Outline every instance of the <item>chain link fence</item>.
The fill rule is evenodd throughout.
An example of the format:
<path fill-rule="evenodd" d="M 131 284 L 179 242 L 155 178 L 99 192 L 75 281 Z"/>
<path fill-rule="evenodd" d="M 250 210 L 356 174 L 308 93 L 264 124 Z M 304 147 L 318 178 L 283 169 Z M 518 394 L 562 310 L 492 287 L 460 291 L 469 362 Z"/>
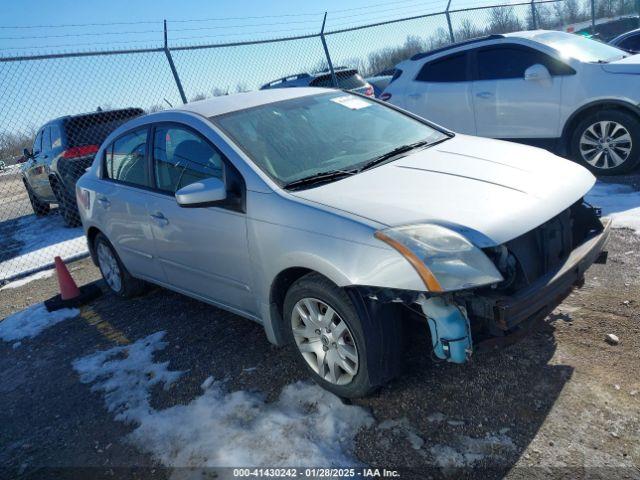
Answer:
<path fill-rule="evenodd" d="M 597 10 L 577 0 L 546 0 L 466 9 L 451 8 L 451 0 L 445 11 L 389 20 L 382 18 L 375 24 L 351 26 L 323 22 L 316 33 L 273 39 L 222 44 L 169 46 L 165 24 L 165 43 L 154 48 L 66 53 L 24 56 L 7 56 L 0 58 L 0 284 L 49 268 L 57 254 L 66 260 L 87 256 L 88 250 L 78 216 L 74 184 L 90 163 L 100 144 L 110 132 L 132 117 L 209 97 L 258 89 L 272 82 L 272 88 L 284 78 L 303 78 L 310 73 L 324 72 L 324 84 L 335 85 L 347 80 L 339 77 L 356 68 L 364 77 L 379 74 L 416 53 L 482 35 L 538 28 L 549 28 L 573 31 L 594 29 L 606 19 L 638 14 L 637 0 L 599 1 Z"/>

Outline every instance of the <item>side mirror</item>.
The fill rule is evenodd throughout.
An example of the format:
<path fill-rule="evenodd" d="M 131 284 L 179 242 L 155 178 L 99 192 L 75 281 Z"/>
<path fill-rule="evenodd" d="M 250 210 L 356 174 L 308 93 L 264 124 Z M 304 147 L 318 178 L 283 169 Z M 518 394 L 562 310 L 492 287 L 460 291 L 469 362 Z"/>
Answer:
<path fill-rule="evenodd" d="M 23 154 L 25 158 L 25 159 L 29 159 L 33 157 L 33 155 L 31 151 L 27 148 L 24 148 L 23 150 Z"/>
<path fill-rule="evenodd" d="M 224 182 L 217 178 L 207 178 L 186 186 L 178 190 L 175 194 L 176 201 L 180 206 L 185 208 L 206 207 L 226 199 L 226 188 Z"/>
<path fill-rule="evenodd" d="M 524 80 L 529 81 L 540 81 L 551 80 L 551 75 L 547 68 L 543 65 L 539 64 L 535 64 L 525 70 L 524 76 Z"/>

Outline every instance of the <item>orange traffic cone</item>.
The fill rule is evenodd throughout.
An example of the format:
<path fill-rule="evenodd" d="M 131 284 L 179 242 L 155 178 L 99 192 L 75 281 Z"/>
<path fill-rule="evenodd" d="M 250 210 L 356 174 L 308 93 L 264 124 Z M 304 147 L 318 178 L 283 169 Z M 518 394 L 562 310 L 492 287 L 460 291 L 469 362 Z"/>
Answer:
<path fill-rule="evenodd" d="M 80 291 L 64 263 L 60 257 L 56 256 L 54 259 L 57 276 L 60 290 L 60 298 L 63 300 L 70 300 L 80 296 Z"/>

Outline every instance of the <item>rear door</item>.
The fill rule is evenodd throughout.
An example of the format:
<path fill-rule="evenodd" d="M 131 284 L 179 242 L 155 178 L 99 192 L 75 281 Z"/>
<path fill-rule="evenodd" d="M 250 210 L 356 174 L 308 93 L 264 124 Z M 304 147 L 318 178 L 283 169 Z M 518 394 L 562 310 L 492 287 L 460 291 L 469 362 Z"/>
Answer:
<path fill-rule="evenodd" d="M 196 131 L 181 124 L 170 123 L 155 125 L 153 139 L 153 180 L 157 190 L 150 202 L 151 228 L 154 237 L 158 259 L 164 271 L 168 283 L 180 291 L 250 314 L 257 314 L 257 304 L 251 288 L 246 218 L 243 208 L 244 184 L 241 176 L 226 159 L 219 150 Z M 216 206 L 197 208 L 185 208 L 178 205 L 174 195 L 177 190 L 201 179 L 211 177 L 221 178 L 227 186 L 227 200 Z"/>
<path fill-rule="evenodd" d="M 576 73 L 570 67 L 544 53 L 524 45 L 512 44 L 498 44 L 475 49 L 472 56 L 475 66 L 475 79 L 473 83 L 473 98 L 477 130 L 477 134 L 484 137 L 525 139 L 536 138 L 556 138 L 560 136 L 560 104 L 562 100 L 562 90 L 563 76 Z M 551 79 L 533 80 L 525 80 L 525 71 L 534 65 L 544 65 L 551 75 Z"/>
<path fill-rule="evenodd" d="M 164 282 L 164 276 L 161 268 L 155 257 L 154 245 L 150 222 L 149 209 L 151 186 L 149 171 L 148 146 L 148 127 L 143 127 L 123 134 L 105 149 L 101 170 L 102 181 L 97 183 L 95 194 L 94 218 L 113 246 L 127 269 L 135 276 L 160 282 Z"/>

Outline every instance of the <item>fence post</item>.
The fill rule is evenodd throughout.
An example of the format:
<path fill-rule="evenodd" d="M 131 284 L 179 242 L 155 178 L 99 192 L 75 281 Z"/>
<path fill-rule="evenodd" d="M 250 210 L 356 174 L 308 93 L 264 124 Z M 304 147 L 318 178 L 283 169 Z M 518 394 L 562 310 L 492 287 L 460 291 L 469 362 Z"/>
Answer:
<path fill-rule="evenodd" d="M 531 8 L 532 22 L 533 30 L 537 30 L 538 27 L 537 22 L 537 15 L 535 4 L 535 0 L 531 0 Z"/>
<path fill-rule="evenodd" d="M 338 88 L 338 84 L 331 58 L 329 52 L 326 42 L 324 34 L 325 24 L 326 22 L 327 12 L 325 12 L 324 15 L 320 36 L 331 75 L 332 81 L 334 88 Z"/>
<path fill-rule="evenodd" d="M 591 19 L 592 23 L 591 28 L 591 34 L 595 36 L 596 30 L 595 26 L 596 28 L 595 11 L 596 11 L 595 6 L 595 0 L 591 0 Z"/>
<path fill-rule="evenodd" d="M 448 0 L 447 6 L 445 12 L 446 19 L 448 24 L 449 34 L 451 43 L 455 43 L 455 38 L 449 11 L 451 2 L 453 0 Z"/>
<path fill-rule="evenodd" d="M 164 23 L 164 51 L 166 56 L 179 92 L 183 103 L 184 104 L 188 103 L 183 87 L 174 63 L 172 57 L 171 53 L 168 47 L 167 30 L 167 23 L 165 18 Z"/>

